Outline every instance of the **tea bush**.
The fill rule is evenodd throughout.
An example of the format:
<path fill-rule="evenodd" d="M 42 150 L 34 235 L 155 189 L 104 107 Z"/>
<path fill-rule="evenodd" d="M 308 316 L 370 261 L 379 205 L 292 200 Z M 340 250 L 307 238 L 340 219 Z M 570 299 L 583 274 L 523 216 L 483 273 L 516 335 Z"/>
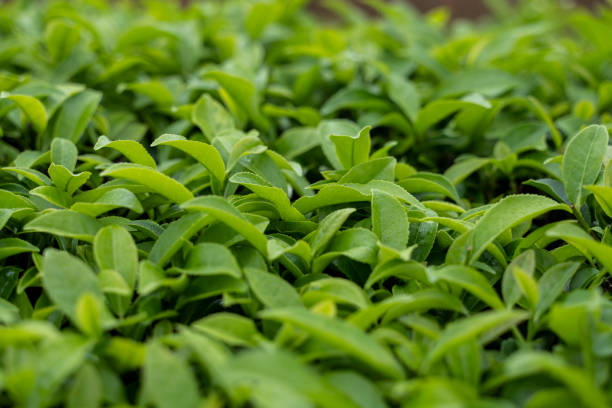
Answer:
<path fill-rule="evenodd" d="M 13 1 L 0 9 L 0 405 L 27 407 L 96 407 L 101 406 L 309 408 L 458 407 L 474 408 L 609 407 L 612 403 L 612 167 L 608 131 L 612 125 L 612 9 L 603 5 L 591 12 L 558 1 L 526 0 L 517 5 L 491 0 L 492 16 L 478 23 L 452 22 L 443 8 L 421 16 L 403 3 L 366 2 L 379 16 L 372 17 L 343 1 L 327 1 L 327 14 L 311 14 L 303 0 L 208 1 L 181 8 L 171 1 L 116 2 L 84 1 Z"/>

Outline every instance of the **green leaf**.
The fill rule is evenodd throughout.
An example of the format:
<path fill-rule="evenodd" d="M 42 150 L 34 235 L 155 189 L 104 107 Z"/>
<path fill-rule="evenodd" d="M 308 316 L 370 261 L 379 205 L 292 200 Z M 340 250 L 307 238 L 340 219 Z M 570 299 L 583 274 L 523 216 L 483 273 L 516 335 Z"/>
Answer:
<path fill-rule="evenodd" d="M 608 142 L 608 134 L 607 130 L 604 126 L 592 125 L 582 130 L 570 140 L 566 148 L 562 164 L 562 178 L 567 195 L 571 203 L 580 208 L 584 200 L 584 194 L 583 189 L 585 185 L 593 184 L 599 174 L 602 164 Z"/>
<path fill-rule="evenodd" d="M 31 181 L 39 186 L 48 185 L 52 184 L 51 180 L 44 174 L 36 170 L 27 168 L 15 167 L 3 167 L 2 170 L 6 171 L 13 172 Z"/>
<path fill-rule="evenodd" d="M 389 278 L 394 277 L 406 280 L 415 279 L 422 282 L 429 282 L 429 279 L 426 274 L 426 268 L 421 264 L 412 260 L 405 261 L 400 259 L 395 259 L 381 265 L 377 265 L 368 278 L 364 286 L 367 289 L 371 288 L 375 283 Z"/>
<path fill-rule="evenodd" d="M 6 300 L 0 298 L 0 322 L 6 325 L 16 322 L 20 320 L 19 312 L 19 308 L 13 304 Z"/>
<path fill-rule="evenodd" d="M 33 245 L 28 242 L 18 238 L 2 238 L 0 241 L 0 260 L 17 254 L 28 252 L 38 252 L 39 248 Z"/>
<path fill-rule="evenodd" d="M 493 69 L 470 69 L 460 71 L 456 74 L 451 76 L 441 83 L 436 96 L 440 98 L 444 97 L 455 96 L 467 93 L 480 93 L 487 96 L 494 97 L 520 85 L 521 83 L 520 79 L 505 71 Z"/>
<path fill-rule="evenodd" d="M 554 406 L 563 406 L 563 404 L 570 404 L 573 406 L 580 406 L 580 400 L 575 397 L 571 392 L 562 388 L 553 389 L 549 388 L 537 392 L 530 398 L 526 406 L 528 408 L 544 408 Z"/>
<path fill-rule="evenodd" d="M 277 20 L 282 15 L 284 8 L 279 3 L 255 2 L 246 16 L 245 28 L 249 35 L 254 39 L 259 38 L 264 31 L 267 25 Z"/>
<path fill-rule="evenodd" d="M 111 148 L 121 153 L 133 163 L 153 168 L 157 167 L 156 162 L 141 144 L 133 140 L 111 140 L 104 135 L 99 137 L 94 147 L 94 150 L 99 150 L 103 148 Z"/>
<path fill-rule="evenodd" d="M 220 197 L 210 196 L 205 197 L 199 197 L 182 204 L 183 208 L 188 211 L 201 211 L 213 217 L 238 232 L 260 252 L 267 257 L 267 240 L 264 234 L 233 206 L 224 199 Z"/>
<path fill-rule="evenodd" d="M 262 198 L 270 201 L 274 204 L 282 219 L 288 221 L 303 221 L 305 216 L 292 206 L 290 201 L 285 192 L 279 188 L 272 185 L 256 174 L 244 172 L 240 172 L 233 175 L 229 180 L 233 183 L 240 184 L 246 187 Z"/>
<path fill-rule="evenodd" d="M 442 310 L 449 310 L 462 313 L 466 313 L 465 307 L 455 296 L 433 289 L 426 289 L 410 294 L 397 294 L 386 299 L 381 302 L 374 304 L 356 312 L 347 318 L 349 322 L 361 328 L 366 328 L 378 320 L 381 316 L 385 316 L 385 321 L 389 321 L 412 312 L 425 312 L 431 309 Z"/>
<path fill-rule="evenodd" d="M 129 90 L 147 97 L 157 105 L 161 107 L 172 105 L 174 102 L 174 96 L 165 84 L 160 81 L 155 80 L 151 81 L 137 82 L 119 84 L 116 90 L 120 93 Z"/>
<path fill-rule="evenodd" d="M 48 249 L 44 252 L 42 267 L 42 278 L 43 286 L 45 291 L 58 309 L 71 318 L 75 322 L 79 321 L 77 314 L 79 302 L 82 296 L 89 294 L 103 306 L 103 296 L 97 279 L 94 273 L 88 265 L 81 260 L 66 252 L 53 249 Z"/>
<path fill-rule="evenodd" d="M 487 158 L 472 157 L 455 163 L 445 171 L 443 175 L 455 185 L 463 181 L 472 174 L 477 171 L 484 166 L 490 163 L 491 160 Z"/>
<path fill-rule="evenodd" d="M 612 257 L 611 246 L 598 242 L 576 225 L 572 224 L 559 224 L 546 232 L 547 236 L 559 238 L 564 240 L 577 248 L 583 252 L 593 254 L 608 271 L 612 271 Z"/>
<path fill-rule="evenodd" d="M 100 102 L 102 95 L 99 91 L 86 90 L 69 98 L 64 104 L 55 122 L 53 130 L 53 138 L 63 138 L 68 139 L 74 142 L 78 142 L 90 121 Z"/>
<path fill-rule="evenodd" d="M 532 250 L 528 250 L 513 259 L 506 269 L 502 279 L 502 293 L 505 303 L 508 308 L 512 308 L 519 300 L 522 294 L 521 289 L 518 284 L 515 277 L 514 271 L 518 269 L 530 275 L 534 275 L 536 264 L 535 252 Z"/>
<path fill-rule="evenodd" d="M 151 190 L 165 197 L 171 201 L 179 204 L 189 200 L 193 199 L 193 194 L 187 188 L 177 181 L 158 171 L 150 167 L 142 165 L 134 164 L 121 163 L 115 164 L 103 171 L 100 175 L 125 179 L 141 184 L 147 187 Z"/>
<path fill-rule="evenodd" d="M 131 289 L 134 288 L 138 271 L 138 258 L 137 249 L 133 239 L 129 232 L 124 228 L 118 225 L 110 225 L 99 230 L 94 238 L 93 247 L 96 262 L 100 269 L 110 269 L 119 273 Z"/>
<path fill-rule="evenodd" d="M 377 249 L 377 239 L 376 235 L 367 229 L 359 228 L 352 228 L 337 233 L 331 240 L 329 245 L 324 253 L 314 259 L 312 263 L 312 273 L 319 273 L 323 271 L 326 266 L 336 258 L 342 256 L 362 263 L 373 264 L 376 262 Z"/>
<path fill-rule="evenodd" d="M 507 378 L 512 379 L 529 376 L 539 373 L 544 373 L 562 383 L 578 397 L 585 406 L 595 408 L 603 408 L 608 405 L 606 396 L 600 390 L 592 381 L 592 377 L 579 368 L 568 364 L 557 356 L 540 351 L 523 351 L 512 356 L 503 364 L 503 373 Z"/>
<path fill-rule="evenodd" d="M 102 225 L 99 221 L 87 215 L 77 212 L 69 210 L 50 210 L 35 218 L 23 227 L 24 231 L 37 232 L 42 232 L 77 239 L 88 242 L 93 242 L 95 236 Z"/>
<path fill-rule="evenodd" d="M 170 224 L 159 237 L 151 249 L 149 255 L 149 260 L 161 266 L 165 265 L 175 253 L 179 251 L 182 246 L 189 242 L 190 238 L 205 226 L 209 224 L 214 220 L 212 216 L 202 213 L 192 213 L 184 216 Z"/>
<path fill-rule="evenodd" d="M 0 98 L 10 100 L 16 104 L 30 121 L 37 133 L 41 134 L 46 130 L 48 118 L 45 107 L 37 98 L 27 95 L 1 93 Z"/>
<path fill-rule="evenodd" d="M 51 159 L 52 163 L 63 166 L 70 172 L 74 171 L 77 162 L 78 152 L 77 148 L 72 141 L 65 139 L 54 139 L 51 144 L 51 151 L 50 149 Z"/>
<path fill-rule="evenodd" d="M 495 309 L 503 309 L 504 305 L 495 291 L 490 285 L 486 278 L 474 268 L 461 265 L 448 265 L 439 269 L 431 270 L 429 274 L 432 282 L 443 281 L 456 285 L 468 291 L 490 306 Z"/>
<path fill-rule="evenodd" d="M 301 294 L 302 300 L 306 305 L 311 306 L 324 300 L 332 300 L 336 303 L 340 303 L 352 305 L 360 309 L 368 307 L 369 301 L 364 292 L 358 285 L 348 279 L 336 278 L 324 278 L 316 280 L 301 288 Z"/>
<path fill-rule="evenodd" d="M 362 109 L 386 111 L 391 110 L 391 105 L 384 99 L 362 88 L 349 88 L 343 88 L 333 95 L 325 102 L 321 108 L 321 114 L 325 116 L 329 115 L 340 110 L 351 109 Z"/>
<path fill-rule="evenodd" d="M 241 278 L 242 274 L 239 266 L 234 256 L 229 249 L 222 245 L 214 243 L 202 243 L 196 245 L 190 249 L 188 254 L 187 254 L 184 267 L 179 270 L 189 275 L 228 275 L 237 278 Z"/>
<path fill-rule="evenodd" d="M 102 291 L 107 294 L 114 294 L 127 297 L 132 296 L 133 290 L 127 283 L 121 274 L 115 270 L 105 269 L 99 272 L 97 276 Z M 125 305 L 116 302 L 120 304 L 119 308 L 123 308 L 129 306 L 129 302 L 125 302 Z M 110 300 L 114 308 L 115 306 L 115 300 L 111 296 Z M 122 315 L 125 311 L 120 309 L 116 311 Z"/>
<path fill-rule="evenodd" d="M 319 208 L 340 204 L 346 204 L 354 202 L 365 201 L 371 200 L 371 195 L 365 194 L 354 188 L 341 185 L 333 184 L 323 186 L 321 190 L 315 195 L 302 197 L 295 201 L 294 205 L 298 210 L 304 214 L 306 214 Z"/>
<path fill-rule="evenodd" d="M 0 231 L 4 228 L 6 224 L 12 216 L 16 211 L 15 209 L 0 208 Z"/>
<path fill-rule="evenodd" d="M 275 150 L 289 160 L 293 159 L 307 152 L 320 145 L 318 138 L 317 130 L 310 127 L 301 127 L 297 128 L 291 128 L 284 132 L 275 142 Z"/>
<path fill-rule="evenodd" d="M 344 370 L 342 371 L 335 371 L 326 375 L 326 380 L 338 389 L 351 398 L 354 403 L 361 408 L 386 408 L 388 407 L 379 389 L 365 377 L 353 371 Z"/>
<path fill-rule="evenodd" d="M 83 365 L 88 355 L 91 351 L 93 344 L 90 340 L 75 334 L 67 333 L 61 336 L 52 336 L 47 338 L 38 348 L 34 355 L 25 355 L 30 361 L 25 363 L 22 367 L 29 370 L 34 370 L 40 379 L 33 384 L 34 388 L 27 396 L 29 397 L 34 396 L 39 398 L 43 401 L 47 401 L 53 397 L 63 384 L 65 384 L 73 372 Z M 27 385 L 19 391 L 24 391 L 28 389 Z"/>
<path fill-rule="evenodd" d="M 437 232 L 438 227 L 437 222 L 427 221 L 425 222 L 414 222 L 410 224 L 410 235 L 408 245 L 415 247 L 411 254 L 412 259 L 419 261 L 424 261 L 429 255 L 433 247 Z"/>
<path fill-rule="evenodd" d="M 106 212 L 119 208 L 126 208 L 136 213 L 141 214 L 144 210 L 138 198 L 129 190 L 122 188 L 117 188 L 104 192 L 95 202 L 77 202 L 72 205 L 70 209 L 74 211 L 88 215 L 92 217 L 96 217 Z"/>
<path fill-rule="evenodd" d="M 607 216 L 612 217 L 612 187 L 591 185 L 592 186 L 583 186 L 594 195 L 596 200 L 599 204 Z"/>
<path fill-rule="evenodd" d="M 379 238 L 382 243 L 398 250 L 404 249 L 408 241 L 410 229 L 407 215 L 404 207 L 399 201 L 389 194 L 374 189 L 372 196 L 372 230 Z"/>
<path fill-rule="evenodd" d="M 346 205 L 347 203 L 371 201 L 372 190 L 376 189 L 392 195 L 400 201 L 420 208 L 424 208 L 422 204 L 413 196 L 404 189 L 396 184 L 381 180 L 374 180 L 365 184 L 357 184 L 353 183 L 345 185 L 334 184 L 324 185 L 316 195 L 312 196 L 305 196 L 300 198 L 294 202 L 294 207 L 304 214 L 319 208 L 340 204 Z"/>
<path fill-rule="evenodd" d="M 518 154 L 531 150 L 547 150 L 546 137 L 546 126 L 540 123 L 526 122 L 524 123 L 519 123 L 513 126 L 509 127 L 506 135 L 501 141 L 507 145 L 510 150 L 510 152 Z"/>
<path fill-rule="evenodd" d="M 169 134 L 164 134 L 156 139 L 151 146 L 165 145 L 174 147 L 186 153 L 195 159 L 207 169 L 217 184 L 217 189 L 220 190 L 223 185 L 225 174 L 225 166 L 222 158 L 218 151 L 214 147 L 203 142 L 188 140 L 182 136 Z"/>
<path fill-rule="evenodd" d="M 562 182 L 554 179 L 546 178 L 541 179 L 533 180 L 526 180 L 523 184 L 534 187 L 536 188 L 557 200 L 559 202 L 570 204 Z"/>
<path fill-rule="evenodd" d="M 68 193 L 59 189 L 60 188 L 49 186 L 40 186 L 35 188 L 30 191 L 30 195 L 35 197 L 39 197 L 43 199 L 57 207 L 64 208 L 69 207 L 72 201 Z"/>
<path fill-rule="evenodd" d="M 160 266 L 149 261 L 145 260 L 140 263 L 138 282 L 138 286 L 137 290 L 140 295 L 145 296 L 164 286 L 171 286 L 171 281 L 167 279 L 163 270 Z"/>
<path fill-rule="evenodd" d="M 415 129 L 418 134 L 424 134 L 429 128 L 451 115 L 463 109 L 477 107 L 488 109 L 492 106 L 487 101 L 478 95 L 478 97 L 466 98 L 463 100 L 443 100 L 445 99 L 435 100 L 426 105 L 419 111 L 415 121 Z"/>
<path fill-rule="evenodd" d="M 226 72 L 220 71 L 210 71 L 205 74 L 205 77 L 216 81 L 226 93 L 231 101 L 248 115 L 254 124 L 263 131 L 267 132 L 270 127 L 270 123 L 266 117 L 261 114 L 260 107 L 260 96 L 254 84 L 242 77 L 231 75 Z"/>
<path fill-rule="evenodd" d="M 192 323 L 191 327 L 208 335 L 232 346 L 252 346 L 256 345 L 260 335 L 253 321 L 243 316 L 231 313 L 222 312 L 209 315 Z"/>
<path fill-rule="evenodd" d="M 94 408 L 99 406 L 103 398 L 104 394 L 103 384 L 99 374 L 92 364 L 85 364 L 78 370 L 72 383 L 67 398 L 67 408 Z"/>
<path fill-rule="evenodd" d="M 245 268 L 244 273 L 250 287 L 255 296 L 268 308 L 274 308 L 296 306 L 302 306 L 302 302 L 299 295 L 291 285 L 283 279 L 272 273 L 254 268 Z"/>
<path fill-rule="evenodd" d="M 339 135 L 333 134 L 329 136 L 335 147 L 335 153 L 340 163 L 344 169 L 349 169 L 368 160 L 370 152 L 370 127 L 366 126 L 360 130 L 356 136 L 348 135 Z"/>
<path fill-rule="evenodd" d="M 246 296 L 248 289 L 245 281 L 223 275 L 210 276 L 198 278 L 192 281 L 189 286 L 184 292 L 182 298 L 178 304 L 179 307 L 188 303 L 221 295 L 225 296 L 228 303 L 234 299 L 233 297 L 236 296 L 237 303 L 246 303 L 247 299 L 242 296 Z M 157 282 L 149 287 L 151 292 L 159 287 L 166 286 L 178 291 L 184 289 L 187 279 L 170 279 L 168 278 Z"/>
<path fill-rule="evenodd" d="M 27 199 L 21 196 L 6 190 L 0 189 L 0 208 L 9 209 L 19 210 L 21 209 L 34 210 L 35 206 Z"/>
<path fill-rule="evenodd" d="M 74 324 L 84 333 L 91 337 L 100 337 L 103 331 L 101 313 L 102 305 L 99 299 L 99 296 L 92 295 L 91 293 L 85 293 L 79 296 L 75 309 L 74 316 Z"/>
<path fill-rule="evenodd" d="M 233 390 L 248 390 L 248 395 L 252 404 L 259 408 L 309 407 L 318 406 L 325 408 L 332 408 L 339 407 L 354 408 L 358 407 L 349 398 L 325 381 L 319 374 L 310 367 L 302 362 L 297 355 L 278 349 L 253 349 L 240 354 L 225 365 L 221 371 L 221 380 Z"/>
<path fill-rule="evenodd" d="M 552 210 L 564 210 L 569 212 L 568 207 L 543 196 L 526 194 L 518 195 L 508 196 L 488 210 L 469 233 L 468 239 L 472 247 L 468 260 L 469 264 L 475 262 L 485 250 L 487 246 L 491 243 L 501 234 L 508 229 Z"/>
<path fill-rule="evenodd" d="M 54 19 L 47 24 L 44 35 L 46 47 L 53 60 L 60 61 L 67 57 L 79 41 L 80 37 L 80 31 L 77 25 L 58 19 Z"/>
<path fill-rule="evenodd" d="M 535 309 L 534 316 L 534 320 L 537 322 L 553 303 L 564 291 L 568 282 L 574 275 L 578 269 L 580 263 L 574 262 L 563 262 L 555 265 L 546 270 L 540 278 L 538 282 L 538 286 L 540 297 Z"/>
<path fill-rule="evenodd" d="M 285 117 L 292 118 L 304 125 L 316 126 L 321 121 L 321 117 L 318 111 L 310 107 L 293 107 L 291 106 L 287 107 L 268 104 L 263 106 L 263 112 L 269 117 Z"/>
<path fill-rule="evenodd" d="M 58 189 L 66 191 L 71 196 L 74 192 L 83 186 L 91 177 L 91 172 L 86 171 L 76 174 L 73 173 L 64 166 L 53 163 L 49 166 L 48 172 L 54 184 Z M 54 139 L 57 140 L 66 140 L 64 139 Z"/>
<path fill-rule="evenodd" d="M 340 170 L 344 168 L 338 158 L 334 142 L 330 139 L 332 135 L 349 135 L 360 134 L 360 127 L 356 124 L 348 120 L 338 119 L 340 120 L 325 120 L 320 122 L 318 128 L 317 126 L 318 141 L 322 149 L 325 156 L 334 169 Z"/>
<path fill-rule="evenodd" d="M 264 310 L 261 314 L 262 318 L 290 324 L 303 330 L 314 337 L 337 348 L 347 354 L 361 361 L 385 377 L 399 379 L 404 377 L 403 370 L 392 354 L 372 337 L 356 327 L 344 321 L 317 314 L 305 309 L 293 307 Z"/>
<path fill-rule="evenodd" d="M 448 352 L 473 339 L 480 337 L 480 342 L 486 343 L 527 318 L 527 314 L 523 312 L 508 310 L 484 311 L 476 315 L 456 320 L 446 326 L 444 330 L 427 355 L 424 364 L 426 368 L 430 367 Z"/>
<path fill-rule="evenodd" d="M 383 157 L 385 158 L 373 159 L 357 165 L 353 167 L 344 175 L 338 180 L 338 183 L 354 183 L 365 184 L 374 180 L 383 180 L 391 182 L 394 181 L 394 173 L 397 161 L 393 158 L 389 157 Z"/>
<path fill-rule="evenodd" d="M 170 351 L 166 348 L 157 342 L 152 342 L 147 347 L 146 355 L 142 373 L 143 379 L 143 386 L 146 391 L 145 399 L 159 408 L 196 408 L 200 406 L 200 399 L 197 382 L 187 362 L 179 355 Z"/>
<path fill-rule="evenodd" d="M 347 208 L 332 212 L 320 221 L 318 228 L 310 241 L 310 245 L 312 249 L 313 254 L 317 254 L 323 252 L 333 237 L 339 230 L 344 223 L 355 210 L 354 208 Z"/>
<path fill-rule="evenodd" d="M 388 79 L 388 87 L 387 91 L 390 99 L 397 105 L 398 105 L 404 114 L 413 122 L 415 121 L 420 107 L 420 97 L 418 92 L 413 83 L 399 75 L 395 74 L 391 74 Z"/>
<path fill-rule="evenodd" d="M 185 327 L 181 327 L 180 334 L 180 338 L 185 340 L 186 346 L 193 350 L 197 361 L 211 376 L 216 376 L 220 374 L 230 358 L 230 352 L 224 345 L 206 335 L 198 333 L 194 330 L 189 329 Z"/>
<path fill-rule="evenodd" d="M 226 172 L 231 172 L 241 159 L 252 154 L 254 155 L 262 153 L 267 150 L 267 146 L 263 145 L 259 137 L 252 135 L 248 135 L 238 140 L 233 146 L 228 159 L 227 160 Z"/>
<path fill-rule="evenodd" d="M 516 281 L 521 290 L 525 296 L 531 308 L 535 308 L 540 296 L 537 283 L 531 275 L 527 272 L 523 270 L 519 267 L 513 269 L 513 273 Z"/>
<path fill-rule="evenodd" d="M 210 142 L 221 133 L 235 128 L 235 123 L 233 118 L 220 103 L 207 94 L 204 94 L 199 98 L 194 107 L 191 119 L 201 130 L 208 140 Z"/>
<path fill-rule="evenodd" d="M 432 173 L 424 172 L 420 172 L 401 180 L 397 183 L 411 193 L 433 192 L 442 194 L 451 199 L 460 205 L 462 205 L 461 200 L 453 184 L 444 176 Z"/>

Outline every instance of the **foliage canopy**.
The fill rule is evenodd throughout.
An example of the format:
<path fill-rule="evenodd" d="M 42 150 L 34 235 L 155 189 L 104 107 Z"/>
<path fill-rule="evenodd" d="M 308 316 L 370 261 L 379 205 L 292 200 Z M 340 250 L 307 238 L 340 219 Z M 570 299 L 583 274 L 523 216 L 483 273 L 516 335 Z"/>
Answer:
<path fill-rule="evenodd" d="M 309 408 L 459 407 L 530 408 L 557 406 L 604 408 L 612 405 L 612 154 L 608 133 L 612 125 L 612 10 L 604 5 L 592 12 L 544 0 L 524 0 L 516 8 L 501 0 L 489 0 L 493 16 L 479 23 L 453 22 L 442 8 L 421 16 L 403 4 L 367 0 L 379 16 L 373 19 L 341 0 L 325 2 L 334 18 L 327 22 L 305 10 L 305 0 L 207 1 L 181 9 L 171 2 L 56 1 L 13 1 L 0 8 L 0 405 L 34 408 L 111 406 Z"/>

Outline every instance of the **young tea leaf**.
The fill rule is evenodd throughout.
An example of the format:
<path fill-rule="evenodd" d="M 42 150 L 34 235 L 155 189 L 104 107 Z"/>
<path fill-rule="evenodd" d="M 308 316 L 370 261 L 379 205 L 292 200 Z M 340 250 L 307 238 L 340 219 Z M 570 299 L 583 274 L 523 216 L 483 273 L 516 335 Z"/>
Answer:
<path fill-rule="evenodd" d="M 603 126 L 593 125 L 584 129 L 572 138 L 567 145 L 563 158 L 562 167 L 562 178 L 567 195 L 571 203 L 580 208 L 584 200 L 584 186 L 593 184 L 599 174 L 607 145 L 608 145 L 608 134 L 607 129 Z"/>

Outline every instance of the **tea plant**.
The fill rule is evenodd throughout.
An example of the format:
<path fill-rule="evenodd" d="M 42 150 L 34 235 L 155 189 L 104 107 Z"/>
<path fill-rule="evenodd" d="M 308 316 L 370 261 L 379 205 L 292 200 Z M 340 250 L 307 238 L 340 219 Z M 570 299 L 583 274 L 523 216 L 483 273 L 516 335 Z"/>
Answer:
<path fill-rule="evenodd" d="M 523 1 L 516 7 L 499 0 L 489 0 L 493 16 L 478 23 L 452 22 L 443 8 L 421 16 L 402 3 L 366 2 L 379 16 L 372 17 L 342 1 L 326 1 L 330 21 L 305 9 L 306 0 L 208 1 L 181 8 L 171 1 L 116 2 L 84 1 L 13 1 L 0 7 L 0 405 L 27 407 L 95 407 L 102 406 L 307 408 L 458 407 L 609 407 L 612 403 L 612 166 L 608 132 L 612 124 L 612 10 L 604 5 L 591 12 L 554 1 Z"/>

